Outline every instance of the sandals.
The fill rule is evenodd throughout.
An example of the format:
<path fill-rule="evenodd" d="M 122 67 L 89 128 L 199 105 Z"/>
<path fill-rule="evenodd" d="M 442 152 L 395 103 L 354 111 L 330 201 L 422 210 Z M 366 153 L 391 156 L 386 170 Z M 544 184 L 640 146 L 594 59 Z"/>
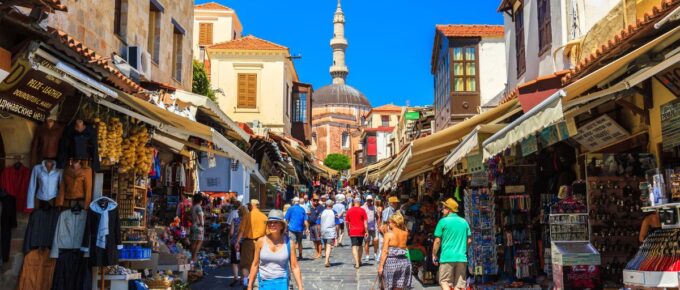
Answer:
<path fill-rule="evenodd" d="M 330 263 L 326 263 L 325 266 L 326 268 L 330 267 Z"/>
<path fill-rule="evenodd" d="M 237 283 L 242 283 L 243 280 L 241 279 L 234 279 L 230 285 L 228 286 L 233 287 L 237 285 Z"/>

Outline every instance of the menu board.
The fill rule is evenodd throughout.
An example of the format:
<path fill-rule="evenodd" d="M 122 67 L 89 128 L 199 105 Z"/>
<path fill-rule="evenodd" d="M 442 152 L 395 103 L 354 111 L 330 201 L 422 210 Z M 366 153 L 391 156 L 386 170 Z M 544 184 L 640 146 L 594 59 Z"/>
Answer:
<path fill-rule="evenodd" d="M 663 144 L 663 151 L 669 152 L 673 150 L 673 148 L 680 145 L 680 99 L 672 101 L 661 106 L 660 115 L 661 113 L 661 121 Z"/>
<path fill-rule="evenodd" d="M 630 135 L 629 133 L 611 118 L 607 115 L 602 115 L 594 120 L 578 128 L 578 134 L 572 138 L 575 140 L 589 151 L 592 151 L 622 140 Z"/>

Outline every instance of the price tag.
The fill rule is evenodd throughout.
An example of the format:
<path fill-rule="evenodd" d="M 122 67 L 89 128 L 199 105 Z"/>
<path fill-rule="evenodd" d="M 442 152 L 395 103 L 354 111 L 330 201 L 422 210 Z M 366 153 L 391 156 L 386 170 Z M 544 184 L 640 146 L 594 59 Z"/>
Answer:
<path fill-rule="evenodd" d="M 481 266 L 476 266 L 474 270 L 474 274 L 477 275 L 483 275 L 483 267 Z"/>

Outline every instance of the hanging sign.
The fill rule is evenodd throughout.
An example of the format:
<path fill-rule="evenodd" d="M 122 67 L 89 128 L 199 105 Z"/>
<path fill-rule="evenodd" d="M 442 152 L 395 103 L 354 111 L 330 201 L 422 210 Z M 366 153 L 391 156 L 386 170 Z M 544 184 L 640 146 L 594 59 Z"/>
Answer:
<path fill-rule="evenodd" d="M 672 66 L 662 71 L 655 75 L 656 78 L 677 97 L 680 97 L 680 63 L 677 63 Z"/>
<path fill-rule="evenodd" d="M 72 86 L 61 80 L 37 70 L 32 69 L 29 60 L 21 57 L 13 65 L 9 75 L 0 83 L 0 110 L 10 112 L 26 118 L 42 122 L 49 114 L 50 110 L 66 96 L 73 94 L 75 90 Z M 34 55 L 34 60 L 47 67 L 53 67 L 54 65 L 46 60 Z"/>
<path fill-rule="evenodd" d="M 661 106 L 660 111 L 661 117 L 662 137 L 663 151 L 672 152 L 674 147 L 680 146 L 680 100 L 675 100 Z"/>
<path fill-rule="evenodd" d="M 538 145 L 536 136 L 532 133 L 531 135 L 521 141 L 521 148 L 522 156 L 525 157 L 529 155 L 538 151 Z"/>
<path fill-rule="evenodd" d="M 610 117 L 607 115 L 603 115 L 583 126 L 578 128 L 578 134 L 572 138 L 589 151 L 592 151 L 622 140 L 628 137 L 630 134 Z"/>
<path fill-rule="evenodd" d="M 413 112 L 406 112 L 405 115 L 405 119 L 408 120 L 419 120 L 420 116 L 420 112 L 416 111 L 411 111 Z"/>

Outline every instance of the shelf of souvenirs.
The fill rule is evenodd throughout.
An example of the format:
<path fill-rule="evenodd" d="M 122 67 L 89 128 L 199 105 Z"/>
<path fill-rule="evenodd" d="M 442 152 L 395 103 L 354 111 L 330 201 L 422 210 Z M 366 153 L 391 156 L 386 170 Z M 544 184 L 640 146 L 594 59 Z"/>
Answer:
<path fill-rule="evenodd" d="M 674 203 L 669 203 L 653 206 L 642 207 L 641 210 L 644 212 L 648 212 L 655 211 L 661 209 L 667 209 L 676 208 L 680 208 L 680 202 L 676 202 Z"/>

